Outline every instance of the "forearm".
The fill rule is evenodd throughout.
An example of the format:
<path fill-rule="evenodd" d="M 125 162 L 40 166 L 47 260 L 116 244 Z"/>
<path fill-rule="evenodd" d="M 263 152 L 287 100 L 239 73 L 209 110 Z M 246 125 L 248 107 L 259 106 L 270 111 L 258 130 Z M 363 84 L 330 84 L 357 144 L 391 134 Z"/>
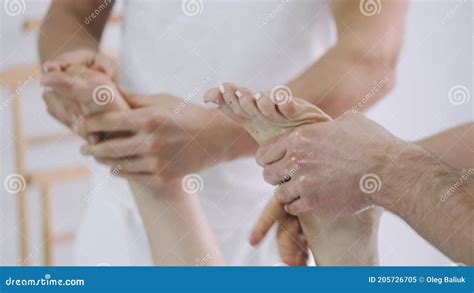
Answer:
<path fill-rule="evenodd" d="M 471 122 L 442 132 L 433 136 L 417 141 L 416 144 L 430 151 L 435 157 L 454 168 L 459 170 L 472 168 L 474 165 L 474 123 Z"/>
<path fill-rule="evenodd" d="M 395 72 L 403 42 L 405 30 L 405 21 L 408 4 L 407 0 L 380 0 L 381 8 L 380 13 L 370 16 L 364 15 L 360 7 L 360 1 L 346 0 L 331 0 L 331 6 L 338 33 L 338 40 L 334 47 L 329 50 L 315 63 L 298 77 L 288 84 L 294 96 L 308 100 L 322 109 L 331 116 L 335 117 L 352 108 L 358 111 L 362 112 L 386 95 L 395 85 Z"/>
<path fill-rule="evenodd" d="M 426 151 L 421 148 L 411 145 L 404 151 L 394 163 L 388 163 L 381 173 L 382 187 L 380 194 L 376 193 L 373 198 L 375 204 L 381 206 L 397 215 L 407 222 L 417 233 L 446 255 L 456 262 L 460 262 L 470 265 L 474 265 L 473 244 L 473 238 L 474 220 L 472 216 L 474 211 L 474 200 L 473 169 L 464 174 L 455 169 L 442 163 Z"/>
<path fill-rule="evenodd" d="M 382 66 L 371 56 L 363 56 L 363 52 L 351 52 L 341 40 L 336 46 L 331 49 L 306 71 L 288 84 L 294 96 L 306 99 L 322 109 L 331 116 L 335 117 L 352 108 L 360 112 L 364 111 L 387 94 L 393 87 L 395 83 L 395 68 Z"/>
<path fill-rule="evenodd" d="M 167 187 L 157 194 L 157 193 L 138 185 L 131 183 L 131 187 L 135 197 L 146 231 L 155 264 L 164 266 L 169 265 L 202 266 L 223 265 L 224 261 L 217 244 L 209 227 L 206 219 L 200 207 L 197 195 L 184 193 L 180 184 Z"/>
<path fill-rule="evenodd" d="M 39 54 L 42 63 L 62 53 L 80 49 L 88 49 L 97 51 L 104 27 L 113 5 L 114 1 L 106 1 L 88 0 L 84 1 L 64 0 L 54 0 L 41 26 L 41 34 L 39 34 Z M 89 14 L 99 7 L 103 7 L 101 12 L 93 21 L 88 24 L 85 23 L 85 19 Z"/>

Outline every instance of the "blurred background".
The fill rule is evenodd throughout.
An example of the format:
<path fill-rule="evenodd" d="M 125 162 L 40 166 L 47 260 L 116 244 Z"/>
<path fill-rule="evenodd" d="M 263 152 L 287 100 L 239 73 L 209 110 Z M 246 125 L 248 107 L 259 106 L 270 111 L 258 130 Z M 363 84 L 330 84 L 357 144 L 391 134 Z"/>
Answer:
<path fill-rule="evenodd" d="M 14 1 L 2 0 L 0 31 L 0 89 L 1 93 L 0 114 L 1 119 L 0 172 L 2 187 L 0 191 L 0 265 L 74 265 L 78 263 L 75 258 L 77 248 L 75 236 L 89 202 L 89 196 L 99 188 L 91 183 L 89 166 L 94 163 L 81 156 L 78 150 L 81 141 L 48 116 L 41 97 L 42 90 L 37 81 L 40 71 L 38 66 L 37 47 L 38 26 L 46 12 L 50 1 L 46 0 Z M 414 140 L 469 121 L 473 121 L 474 114 L 473 87 L 473 1 L 457 0 L 450 1 L 422 0 L 413 0 L 410 9 L 405 44 L 399 65 L 397 87 L 382 103 L 377 105 L 366 114 L 402 139 Z M 447 265 L 450 261 L 413 232 L 406 224 L 390 214 L 385 212 L 381 226 L 380 243 L 381 265 Z M 118 45 L 121 37 L 120 14 L 123 4 L 120 0 L 115 6 L 114 19 L 108 24 L 102 45 L 107 51 L 121 53 Z M 448 92 L 461 89 L 465 93 L 463 101 L 451 101 Z M 6 9 L 8 2 L 18 2 L 19 10 L 12 13 Z M 404 117 L 403 122 L 393 117 Z M 92 221 L 106 220 L 98 217 Z"/>

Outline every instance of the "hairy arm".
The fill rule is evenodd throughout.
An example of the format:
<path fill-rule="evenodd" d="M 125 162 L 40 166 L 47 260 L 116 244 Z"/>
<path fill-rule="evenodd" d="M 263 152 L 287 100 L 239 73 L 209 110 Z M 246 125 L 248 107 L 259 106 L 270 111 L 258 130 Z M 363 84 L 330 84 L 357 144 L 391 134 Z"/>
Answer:
<path fill-rule="evenodd" d="M 415 143 L 428 150 L 436 157 L 445 163 L 459 170 L 473 168 L 474 166 L 474 123 L 471 122 L 445 131 L 418 141 Z"/>
<path fill-rule="evenodd" d="M 363 14 L 359 6 L 360 1 L 348 0 L 332 0 L 332 11 L 335 18 L 338 34 L 338 42 L 330 49 L 315 63 L 299 76 L 288 84 L 294 96 L 306 99 L 321 108 L 332 117 L 336 117 L 353 107 L 362 112 L 387 94 L 393 87 L 395 83 L 395 71 L 400 51 L 402 47 L 405 28 L 405 20 L 408 4 L 408 0 L 381 0 L 381 9 L 379 14 L 368 16 Z"/>
<path fill-rule="evenodd" d="M 393 164 L 387 164 L 382 179 L 385 192 L 374 197 L 374 203 L 380 205 L 396 214 L 406 221 L 415 231 L 455 262 L 460 262 L 469 265 L 474 265 L 474 217 L 474 158 L 473 154 L 474 136 L 474 124 L 470 123 L 417 142 L 418 144 L 430 150 L 432 154 L 421 148 L 414 147 L 402 153 L 399 159 Z"/>
<path fill-rule="evenodd" d="M 59 55 L 68 52 L 80 49 L 84 49 L 96 52 L 99 48 L 99 44 L 104 28 L 113 6 L 114 1 L 88 0 L 77 1 L 73 0 L 54 0 L 41 26 L 41 33 L 39 36 L 39 52 L 42 63 Z M 92 21 L 86 24 L 85 19 L 95 10 L 100 8 L 101 12 Z"/>

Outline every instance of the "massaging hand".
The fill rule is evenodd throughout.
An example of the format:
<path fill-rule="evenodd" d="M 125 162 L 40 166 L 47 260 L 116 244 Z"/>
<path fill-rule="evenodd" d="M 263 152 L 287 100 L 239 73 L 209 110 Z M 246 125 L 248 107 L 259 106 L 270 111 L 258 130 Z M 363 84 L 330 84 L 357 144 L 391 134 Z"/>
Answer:
<path fill-rule="evenodd" d="M 261 214 L 256 224 L 251 233 L 249 241 L 252 246 L 255 246 L 261 243 L 261 242 L 272 227 L 276 224 L 277 230 L 276 234 L 279 253 L 281 258 L 284 263 L 290 266 L 306 266 L 309 256 L 309 247 L 297 217 L 290 215 L 284 210 L 283 205 L 273 198 L 267 205 Z"/>
<path fill-rule="evenodd" d="M 108 165 L 112 170 L 116 170 L 120 164 L 120 172 L 115 174 L 154 189 L 161 190 L 170 186 L 174 188 L 172 181 L 188 173 L 195 172 L 227 158 L 231 159 L 236 156 L 227 154 L 229 144 L 235 145 L 236 138 L 240 137 L 239 141 L 244 141 L 252 138 L 244 136 L 241 128 L 226 120 L 215 110 L 210 110 L 188 103 L 183 104 L 183 100 L 171 95 L 146 96 L 125 94 L 125 98 L 135 109 L 127 111 L 118 111 L 102 114 L 87 118 L 81 123 L 81 132 L 85 134 L 98 131 L 105 132 L 125 131 L 133 134 L 127 138 L 118 138 L 100 143 L 96 145 L 87 145 L 82 148 L 84 153 L 94 155 L 98 161 Z M 267 208 L 268 213 L 263 214 L 259 221 L 260 225 L 256 228 L 251 240 L 254 245 L 258 244 L 276 220 L 278 222 L 277 239 L 282 260 L 289 265 L 306 265 L 308 254 L 307 244 L 296 217 L 290 216 L 285 212 L 280 204 L 273 200 Z M 175 109 L 181 109 L 182 113 L 177 114 Z"/>
<path fill-rule="evenodd" d="M 119 175 L 146 184 L 150 187 L 159 188 L 178 179 L 187 174 L 196 172 L 219 162 L 233 158 L 235 154 L 229 153 L 229 148 L 243 132 L 239 126 L 221 115 L 217 110 L 208 109 L 188 102 L 169 94 L 162 94 L 154 96 L 132 95 L 125 94 L 126 101 L 134 101 L 135 109 L 127 111 L 117 111 L 85 118 L 81 126 L 81 133 L 93 133 L 98 131 L 113 132 L 118 131 L 132 133 L 129 137 L 112 139 L 93 145 L 84 145 L 81 150 L 84 154 L 92 155 L 100 162 L 109 166 L 113 169 L 120 166 L 121 170 Z"/>
<path fill-rule="evenodd" d="M 70 128 L 77 126 L 77 121 L 83 113 L 83 107 L 81 107 L 75 97 L 71 95 L 71 91 L 77 83 L 79 74 L 82 76 L 83 80 L 88 79 L 94 80 L 97 85 L 110 83 L 104 79 L 104 75 L 115 81 L 118 74 L 118 66 L 109 56 L 90 50 L 82 49 L 64 53 L 46 62 L 43 66 L 45 74 L 42 78 L 43 85 L 53 88 L 43 92 L 43 97 L 47 105 L 50 114 L 63 124 Z M 92 99 L 92 94 L 89 93 L 88 98 Z M 88 68 L 95 71 L 86 71 Z M 114 102 L 120 101 L 117 97 Z M 97 74 L 102 72 L 102 75 Z"/>
<path fill-rule="evenodd" d="M 392 146 L 404 143 L 396 138 L 381 127 L 360 114 L 346 113 L 339 118 L 331 122 L 327 122 L 302 126 L 287 134 L 272 140 L 262 146 L 257 153 L 257 162 L 264 167 L 264 179 L 269 183 L 277 185 L 289 170 L 297 170 L 290 180 L 276 189 L 275 196 L 281 203 L 285 204 L 285 209 L 291 214 L 296 215 L 311 211 L 318 213 L 328 213 L 344 215 L 355 214 L 373 205 L 371 196 L 375 195 L 383 189 L 383 182 L 378 176 L 386 161 L 381 159 L 390 156 L 396 157 L 397 153 L 392 154 Z"/>

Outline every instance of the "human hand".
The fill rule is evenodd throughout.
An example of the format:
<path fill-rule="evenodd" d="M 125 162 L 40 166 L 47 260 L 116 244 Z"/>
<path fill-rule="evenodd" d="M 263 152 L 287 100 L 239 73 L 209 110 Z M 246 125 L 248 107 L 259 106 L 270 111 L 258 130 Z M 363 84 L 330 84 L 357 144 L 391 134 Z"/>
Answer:
<path fill-rule="evenodd" d="M 81 65 L 71 65 L 63 71 L 55 71 L 45 74 L 41 79 L 41 83 L 45 86 L 52 88 L 57 95 L 63 100 L 67 100 L 75 102 L 81 107 L 84 115 L 89 115 L 95 113 L 114 110 L 126 109 L 128 106 L 114 81 L 106 75 L 100 72 Z"/>
<path fill-rule="evenodd" d="M 68 83 L 72 84 L 75 78 L 67 75 L 59 74 L 66 72 L 78 74 L 78 68 L 89 68 L 105 75 L 114 81 L 116 81 L 118 74 L 118 67 L 115 61 L 110 57 L 104 54 L 98 53 L 92 50 L 82 49 L 61 54 L 54 58 L 44 63 L 43 68 L 45 73 L 43 77 L 47 79 L 53 77 L 56 79 L 64 79 L 63 84 Z M 78 101 L 71 99 L 72 96 L 66 91 L 56 91 L 53 85 L 48 83 L 43 84 L 54 88 L 53 89 L 45 90 L 43 94 L 43 98 L 47 105 L 49 113 L 67 127 L 72 128 L 74 124 L 83 113 L 84 108 L 79 105 Z"/>
<path fill-rule="evenodd" d="M 285 210 L 294 216 L 310 211 L 343 215 L 355 214 L 373 205 L 373 196 L 383 191 L 383 169 L 390 160 L 395 158 L 406 143 L 395 137 L 380 126 L 360 114 L 346 113 L 339 118 L 330 122 L 301 126 L 287 134 L 272 140 L 262 146 L 257 152 L 257 162 L 264 167 L 264 180 L 273 185 L 282 184 L 275 190 L 275 198 L 285 205 Z"/>
<path fill-rule="evenodd" d="M 74 65 L 81 65 L 103 73 L 111 78 L 115 81 L 117 80 L 119 69 L 118 64 L 109 56 L 105 54 L 101 53 L 97 53 L 96 51 L 87 49 L 79 49 L 73 51 L 67 52 L 59 55 L 47 61 L 43 65 L 43 69 L 45 73 L 56 71 L 62 71 L 66 70 L 69 66 Z"/>
<path fill-rule="evenodd" d="M 79 132 L 79 124 L 83 116 L 106 111 L 120 110 L 129 108 L 128 102 L 124 100 L 122 93 L 111 79 L 105 74 L 81 65 L 71 65 L 63 71 L 54 71 L 43 76 L 41 80 L 42 84 L 53 89 L 45 92 L 44 97 L 47 103 L 49 113 L 60 120 L 61 116 L 65 115 L 72 120 L 68 126 L 76 133 L 81 135 L 90 142 L 96 142 L 107 137 L 112 137 L 111 133 L 103 133 L 85 135 Z M 69 115 L 63 106 L 69 104 L 75 105 L 75 111 L 73 115 Z M 113 135 L 123 135 L 118 132 Z"/>
<path fill-rule="evenodd" d="M 258 245 L 264 238 L 270 229 L 274 224 L 278 224 L 277 233 L 277 242 L 280 255 L 281 258 L 284 263 L 291 266 L 306 266 L 309 255 L 308 244 L 297 217 L 289 215 L 284 209 L 282 204 L 278 202 L 275 198 L 271 200 L 264 209 L 252 231 L 250 237 L 250 244 L 254 246 Z"/>
<path fill-rule="evenodd" d="M 165 184 L 171 183 L 190 173 L 196 172 L 224 161 L 235 159 L 243 151 L 244 145 L 256 145 L 251 137 L 243 135 L 243 131 L 237 124 L 221 116 L 218 111 L 209 109 L 190 103 L 186 103 L 183 109 L 183 99 L 167 94 L 152 96 L 143 96 L 137 95 L 127 96 L 126 99 L 139 107 L 126 111 L 116 111 L 84 118 L 81 128 L 81 133 L 93 133 L 98 131 L 113 132 L 118 131 L 132 133 L 130 137 L 113 139 L 94 145 L 86 145 L 82 147 L 82 153 L 93 156 L 100 162 L 109 166 L 114 170 L 120 165 L 121 171 L 119 175 L 148 185 L 153 188 L 160 188 Z M 182 108 L 182 112 L 175 111 Z M 239 144 L 243 146 L 238 149 Z"/>

